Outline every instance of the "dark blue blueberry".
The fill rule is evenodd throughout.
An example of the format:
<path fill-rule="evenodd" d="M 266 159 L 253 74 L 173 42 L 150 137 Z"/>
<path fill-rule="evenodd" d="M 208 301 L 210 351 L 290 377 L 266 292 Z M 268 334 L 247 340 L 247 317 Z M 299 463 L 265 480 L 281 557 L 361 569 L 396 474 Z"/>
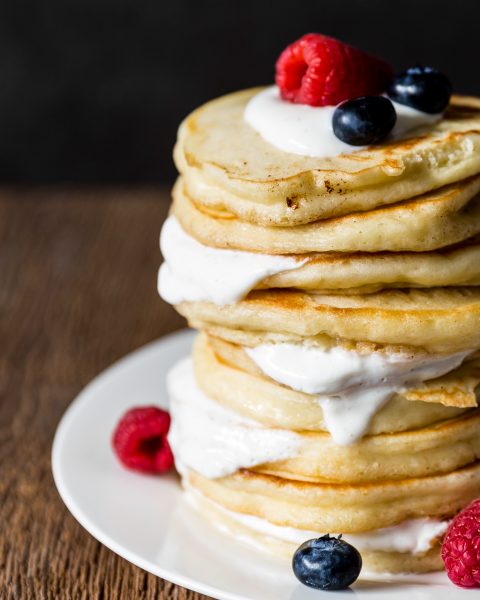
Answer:
<path fill-rule="evenodd" d="M 379 142 L 391 132 L 396 122 L 396 113 L 392 101 L 382 96 L 364 96 L 344 102 L 337 107 L 333 115 L 333 131 L 337 138 L 350 145 L 359 146 L 371 145 Z"/>
<path fill-rule="evenodd" d="M 395 102 L 412 107 L 423 112 L 433 114 L 443 112 L 448 105 L 452 91 L 452 85 L 446 76 L 442 73 L 430 67 L 416 66 L 408 69 L 394 78 L 388 89 L 388 95 Z"/>
<path fill-rule="evenodd" d="M 294 574 L 301 583 L 312 588 L 324 590 L 335 590 L 344 589 L 351 585 L 359 576 L 362 566 L 362 559 L 360 553 L 352 546 L 339 538 L 332 537 L 328 534 L 317 539 L 313 539 L 305 542 L 297 549 L 293 557 L 292 565 Z"/>

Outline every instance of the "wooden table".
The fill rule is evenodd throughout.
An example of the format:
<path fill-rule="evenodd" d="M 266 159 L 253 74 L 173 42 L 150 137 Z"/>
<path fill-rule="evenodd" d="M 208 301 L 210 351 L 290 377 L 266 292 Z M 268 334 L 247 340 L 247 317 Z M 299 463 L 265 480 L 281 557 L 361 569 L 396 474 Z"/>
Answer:
<path fill-rule="evenodd" d="M 92 538 L 68 513 L 54 487 L 50 463 L 51 444 L 57 423 L 71 400 L 97 373 L 126 353 L 183 325 L 182 319 L 159 299 L 156 290 L 156 275 L 159 263 L 158 234 L 169 203 L 168 189 L 154 188 L 60 188 L 3 189 L 0 195 L 0 474 L 0 597 L 13 600 L 40 599 L 159 599 L 197 600 L 203 597 L 157 578 L 129 564 Z"/>

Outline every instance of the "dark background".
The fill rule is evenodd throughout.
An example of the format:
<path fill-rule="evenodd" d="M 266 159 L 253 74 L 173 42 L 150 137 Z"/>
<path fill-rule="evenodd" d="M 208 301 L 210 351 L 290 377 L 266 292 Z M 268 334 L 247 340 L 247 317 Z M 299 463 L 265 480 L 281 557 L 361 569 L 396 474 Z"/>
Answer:
<path fill-rule="evenodd" d="M 178 123 L 190 110 L 211 97 L 243 87 L 272 82 L 275 59 L 286 44 L 311 31 L 330 34 L 388 59 L 399 70 L 415 62 L 434 65 L 450 75 L 457 91 L 480 95 L 478 60 L 480 2 L 476 0 L 328 0 L 227 1 L 51 0 L 20 0 L 0 3 L 0 179 L 6 181 L 43 182 L 62 181 L 94 182 L 171 181 L 175 175 L 170 156 Z"/>

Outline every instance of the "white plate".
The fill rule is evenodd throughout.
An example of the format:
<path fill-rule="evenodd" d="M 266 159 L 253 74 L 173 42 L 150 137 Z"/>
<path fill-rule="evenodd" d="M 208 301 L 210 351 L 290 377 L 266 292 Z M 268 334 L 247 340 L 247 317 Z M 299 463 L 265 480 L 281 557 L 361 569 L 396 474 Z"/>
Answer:
<path fill-rule="evenodd" d="M 135 405 L 156 404 L 166 407 L 165 374 L 175 361 L 189 352 L 193 333 L 189 331 L 182 331 L 145 346 L 122 359 L 93 380 L 72 403 L 59 424 L 53 445 L 52 460 L 54 478 L 61 497 L 73 515 L 88 532 L 116 553 L 145 570 L 180 585 L 222 600 L 288 600 L 337 599 L 354 594 L 362 600 L 388 600 L 408 597 L 412 600 L 446 600 L 478 594 L 478 590 L 464 591 L 450 584 L 444 573 L 422 576 L 405 576 L 387 580 L 360 580 L 352 586 L 354 591 L 320 592 L 306 588 L 297 582 L 289 567 L 225 536 L 196 514 L 184 503 L 178 479 L 174 474 L 160 477 L 145 476 L 127 471 L 121 467 L 111 451 L 110 438 L 117 420 L 129 408 Z"/>

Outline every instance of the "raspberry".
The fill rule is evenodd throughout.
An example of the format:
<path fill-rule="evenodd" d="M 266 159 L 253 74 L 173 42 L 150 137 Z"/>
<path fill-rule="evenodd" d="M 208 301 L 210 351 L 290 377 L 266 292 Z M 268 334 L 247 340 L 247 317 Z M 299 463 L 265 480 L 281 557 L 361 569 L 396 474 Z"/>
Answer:
<path fill-rule="evenodd" d="M 314 33 L 310 33 L 288 46 L 281 54 L 276 63 L 276 81 L 283 99 L 293 102 L 315 106 L 336 105 L 343 101 L 361 96 L 376 95 L 385 91 L 393 77 L 392 69 L 386 62 L 333 38 Z"/>
<path fill-rule="evenodd" d="M 480 587 L 480 498 L 474 501 L 461 512 L 457 516 L 450 525 L 446 533 L 442 547 L 442 558 L 445 564 L 448 576 L 452 582 L 461 587 Z"/>
<path fill-rule="evenodd" d="M 135 407 L 125 413 L 116 426 L 112 439 L 113 448 L 117 456 L 123 465 L 130 469 L 146 473 L 159 473 L 169 470 L 173 464 L 173 455 L 167 439 L 167 435 L 170 425 L 170 417 L 169 413 L 155 406 Z"/>

